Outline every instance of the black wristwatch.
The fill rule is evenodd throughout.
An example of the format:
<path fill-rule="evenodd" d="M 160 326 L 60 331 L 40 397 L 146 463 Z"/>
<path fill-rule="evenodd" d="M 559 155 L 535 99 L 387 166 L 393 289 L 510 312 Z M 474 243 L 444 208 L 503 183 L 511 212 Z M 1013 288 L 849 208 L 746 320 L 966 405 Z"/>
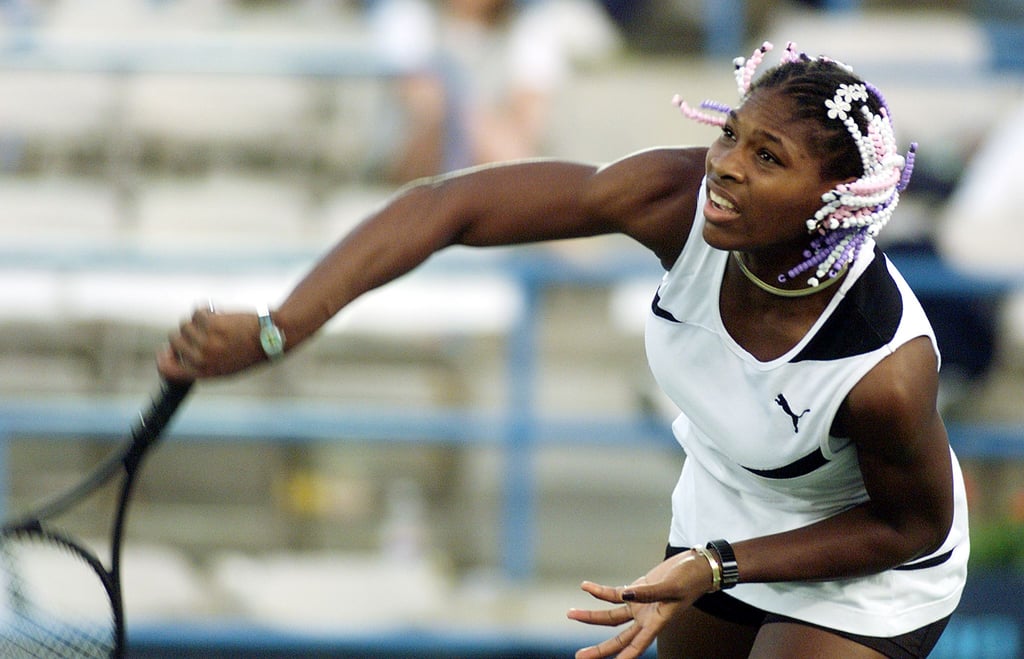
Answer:
<path fill-rule="evenodd" d="M 721 567 L 721 576 L 720 589 L 722 590 L 734 587 L 739 581 L 739 571 L 734 551 L 729 542 L 723 539 L 717 539 L 707 543 L 706 548 L 714 553 L 718 556 Z"/>

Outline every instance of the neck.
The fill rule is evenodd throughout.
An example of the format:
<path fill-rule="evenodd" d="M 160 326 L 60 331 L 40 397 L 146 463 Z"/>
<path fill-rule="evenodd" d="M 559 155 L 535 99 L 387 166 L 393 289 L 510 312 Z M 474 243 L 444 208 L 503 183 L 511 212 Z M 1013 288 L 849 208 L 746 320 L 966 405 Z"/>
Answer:
<path fill-rule="evenodd" d="M 742 256 L 739 252 L 731 252 L 734 258 L 745 277 L 757 287 L 770 294 L 781 297 L 794 298 L 812 295 L 828 288 L 837 282 L 847 270 L 848 264 L 834 277 L 829 278 L 815 285 L 798 289 L 783 289 L 768 283 L 756 276 L 744 263 Z"/>

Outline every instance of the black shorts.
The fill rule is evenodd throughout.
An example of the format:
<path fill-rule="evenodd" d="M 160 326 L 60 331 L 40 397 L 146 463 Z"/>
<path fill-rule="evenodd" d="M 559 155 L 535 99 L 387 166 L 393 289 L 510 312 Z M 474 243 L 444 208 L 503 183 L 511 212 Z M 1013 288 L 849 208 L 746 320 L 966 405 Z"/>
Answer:
<path fill-rule="evenodd" d="M 868 647 L 893 659 L 919 659 L 927 656 L 935 646 L 949 621 L 949 616 L 907 633 L 892 637 L 876 637 L 856 634 L 819 625 L 779 614 L 771 613 L 741 601 L 722 591 L 702 595 L 693 605 L 705 613 L 727 621 L 746 626 L 759 627 L 765 624 L 782 622 L 803 625 L 820 629 Z M 688 549 L 670 546 L 666 550 L 666 558 L 681 553 Z"/>

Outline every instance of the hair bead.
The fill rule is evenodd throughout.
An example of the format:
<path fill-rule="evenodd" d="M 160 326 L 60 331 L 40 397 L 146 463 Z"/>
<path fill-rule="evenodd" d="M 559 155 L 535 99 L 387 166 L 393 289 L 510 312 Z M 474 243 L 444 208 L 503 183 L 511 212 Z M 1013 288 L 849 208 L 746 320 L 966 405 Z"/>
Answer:
<path fill-rule="evenodd" d="M 748 59 L 738 58 L 734 59 L 735 75 L 738 89 L 741 96 L 746 94 L 749 90 L 755 73 L 757 69 L 763 61 L 765 55 L 773 49 L 774 45 L 766 40 L 761 46 L 752 53 Z"/>
<path fill-rule="evenodd" d="M 720 127 L 724 126 L 726 120 L 724 115 L 730 113 L 732 108 L 724 104 L 708 100 L 701 103 L 701 108 L 714 110 L 722 114 L 722 116 L 716 116 L 693 108 L 683 100 L 679 95 L 675 95 L 672 100 L 673 105 L 677 107 L 683 115 L 697 122 Z"/>

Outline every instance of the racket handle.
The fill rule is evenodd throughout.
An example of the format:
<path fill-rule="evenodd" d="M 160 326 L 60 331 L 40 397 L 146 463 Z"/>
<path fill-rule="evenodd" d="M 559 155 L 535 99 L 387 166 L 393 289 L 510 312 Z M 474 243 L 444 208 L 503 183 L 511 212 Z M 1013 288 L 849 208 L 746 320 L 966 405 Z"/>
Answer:
<path fill-rule="evenodd" d="M 194 382 L 189 381 L 178 381 L 162 380 L 161 389 L 147 410 L 141 414 L 131 429 L 133 445 L 124 462 L 127 468 L 132 469 L 148 446 L 158 439 L 177 409 L 189 392 Z"/>

